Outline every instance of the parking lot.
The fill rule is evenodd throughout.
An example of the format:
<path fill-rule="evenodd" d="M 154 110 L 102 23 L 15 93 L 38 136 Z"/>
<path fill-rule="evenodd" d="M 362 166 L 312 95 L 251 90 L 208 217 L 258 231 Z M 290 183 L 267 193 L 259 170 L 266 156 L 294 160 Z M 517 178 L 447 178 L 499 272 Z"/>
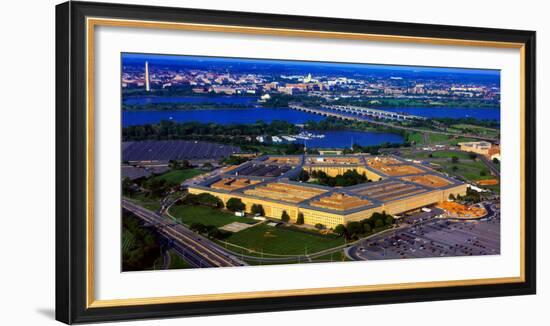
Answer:
<path fill-rule="evenodd" d="M 408 217 L 403 220 L 401 229 L 368 239 L 349 249 L 347 255 L 356 260 L 373 260 L 392 259 L 463 256 L 492 255 L 500 254 L 500 217 L 498 212 L 493 212 L 492 216 L 483 220 L 471 221 L 459 221 L 434 218 L 425 219 L 430 214 L 422 213 L 418 216 Z"/>

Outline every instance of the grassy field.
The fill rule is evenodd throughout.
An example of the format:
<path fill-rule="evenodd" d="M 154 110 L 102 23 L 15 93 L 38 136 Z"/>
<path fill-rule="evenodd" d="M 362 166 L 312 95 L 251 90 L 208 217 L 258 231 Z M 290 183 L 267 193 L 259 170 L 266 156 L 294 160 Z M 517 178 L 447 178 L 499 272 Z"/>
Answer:
<path fill-rule="evenodd" d="M 450 137 L 446 135 L 440 134 L 429 134 L 428 136 L 430 144 L 436 144 L 445 143 L 449 141 Z"/>
<path fill-rule="evenodd" d="M 178 184 L 186 180 L 194 177 L 203 173 L 201 170 L 195 169 L 186 169 L 184 170 L 172 170 L 157 176 L 152 177 L 151 180 L 158 179 L 162 179 L 172 183 L 178 183 Z"/>
<path fill-rule="evenodd" d="M 279 227 L 272 227 L 265 224 L 261 224 L 231 235 L 226 241 L 233 244 L 251 249 L 258 252 L 262 252 L 271 254 L 290 255 L 297 255 L 306 253 L 312 253 L 344 244 L 344 239 L 331 236 L 317 235 Z"/>
<path fill-rule="evenodd" d="M 422 134 L 418 132 L 413 132 L 408 135 L 408 140 L 415 143 L 416 144 L 422 144 L 424 143 L 424 139 Z"/>
<path fill-rule="evenodd" d="M 220 227 L 233 222 L 252 223 L 257 223 L 258 221 L 245 217 L 238 217 L 231 213 L 207 207 L 201 206 L 176 205 L 171 207 L 169 211 L 176 219 L 183 223 L 188 225 L 192 223 L 201 223 L 205 225 L 213 225 L 217 227 Z"/>
<path fill-rule="evenodd" d="M 475 161 L 468 159 L 466 160 L 461 160 L 456 164 L 449 162 L 440 163 L 441 168 L 446 172 L 450 174 L 460 175 L 461 176 L 468 180 L 474 181 L 486 179 L 491 179 L 495 178 L 490 173 L 489 169 L 485 165 L 485 164 L 479 161 Z M 485 174 L 483 177 L 480 173 L 485 170 Z M 456 170 L 452 168 L 456 165 Z"/>
<path fill-rule="evenodd" d="M 478 135 L 481 135 L 489 137 L 495 137 L 495 138 L 499 136 L 499 130 L 491 128 L 480 126 L 465 124 L 457 124 L 452 126 L 450 131 L 455 132 L 473 132 Z"/>
<path fill-rule="evenodd" d="M 456 145 L 460 142 L 465 142 L 474 141 L 476 140 L 471 138 L 461 137 L 455 138 L 455 136 L 450 136 L 442 134 L 434 134 L 432 133 L 428 134 L 428 141 L 426 144 L 423 134 L 419 132 L 413 132 L 408 135 L 408 141 L 414 141 L 418 145 L 433 145 L 437 144 L 448 145 Z"/>
<path fill-rule="evenodd" d="M 449 174 L 461 176 L 468 180 L 474 181 L 495 178 L 491 175 L 489 170 L 483 162 L 479 160 L 472 160 L 469 153 L 449 151 L 443 150 L 444 151 L 422 152 L 416 152 L 412 153 L 408 151 L 403 151 L 402 156 L 415 159 L 423 159 L 433 163 L 439 165 L 443 171 Z M 451 162 L 452 157 L 456 157 L 460 160 L 456 163 Z M 486 174 L 481 176 L 483 170 Z M 457 166 L 455 171 L 452 166 Z"/>

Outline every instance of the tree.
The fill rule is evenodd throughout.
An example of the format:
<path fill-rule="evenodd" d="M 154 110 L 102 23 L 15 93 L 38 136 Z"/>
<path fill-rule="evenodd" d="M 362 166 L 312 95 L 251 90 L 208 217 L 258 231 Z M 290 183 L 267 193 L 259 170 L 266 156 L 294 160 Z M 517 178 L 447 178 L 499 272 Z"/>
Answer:
<path fill-rule="evenodd" d="M 500 164 L 500 160 L 499 159 L 495 157 L 495 158 L 492 159 L 493 164 L 498 164 L 496 165 Z"/>
<path fill-rule="evenodd" d="M 286 211 L 285 210 L 282 212 L 281 219 L 283 222 L 288 222 L 290 219 L 290 217 Z"/>
<path fill-rule="evenodd" d="M 384 221 L 387 226 L 394 224 L 395 220 L 393 216 L 389 215 L 386 215 L 385 221 Z"/>
<path fill-rule="evenodd" d="M 485 170 L 481 170 L 480 172 L 480 176 L 487 176 L 487 171 Z"/>
<path fill-rule="evenodd" d="M 180 161 L 174 160 L 169 160 L 169 167 L 174 170 L 177 170 L 181 168 L 181 166 L 179 162 Z"/>
<path fill-rule="evenodd" d="M 475 160 L 476 160 L 477 156 L 477 154 L 475 153 L 469 153 L 469 155 L 470 159 Z"/>
<path fill-rule="evenodd" d="M 133 182 L 127 177 L 125 177 L 122 182 L 122 191 L 124 195 L 131 196 L 135 193 L 135 190 Z"/>
<path fill-rule="evenodd" d="M 265 213 L 262 205 L 260 204 L 253 204 L 251 207 L 251 212 L 253 215 L 257 215 L 261 216 L 265 215 Z"/>
<path fill-rule="evenodd" d="M 451 193 L 451 195 L 450 193 L 448 199 L 452 201 L 456 200 L 456 199 L 455 195 Z"/>
<path fill-rule="evenodd" d="M 302 169 L 299 174 L 298 176 L 298 180 L 302 182 L 306 182 L 308 181 L 310 177 L 308 172 L 307 171 Z"/>
<path fill-rule="evenodd" d="M 455 164 L 459 162 L 459 158 L 456 156 L 452 156 L 451 160 L 453 164 L 454 163 Z"/>
<path fill-rule="evenodd" d="M 326 228 L 326 226 L 321 223 L 317 223 L 316 225 L 315 223 L 315 228 L 320 229 L 318 230 L 322 230 Z"/>
<path fill-rule="evenodd" d="M 364 223 L 362 224 L 363 230 L 364 233 L 368 233 L 372 231 L 372 228 L 370 224 L 368 223 Z"/>
<path fill-rule="evenodd" d="M 223 202 L 220 198 L 215 196 L 208 193 L 201 193 L 199 194 L 188 194 L 183 201 L 183 204 L 192 205 L 200 205 L 215 208 L 223 208 L 224 206 Z"/>
<path fill-rule="evenodd" d="M 297 217 L 296 224 L 300 225 L 304 224 L 304 217 L 303 213 L 299 212 Z"/>
<path fill-rule="evenodd" d="M 459 168 L 455 165 L 453 165 L 452 168 L 453 171 L 457 171 L 458 169 Z"/>
<path fill-rule="evenodd" d="M 226 206 L 227 209 L 235 212 L 240 211 L 244 211 L 246 207 L 245 205 L 240 198 L 238 198 L 232 197 L 227 201 Z"/>
<path fill-rule="evenodd" d="M 346 235 L 346 239 L 347 237 L 347 231 L 346 227 L 342 224 L 338 224 L 334 229 L 334 232 L 340 236 Z"/>
<path fill-rule="evenodd" d="M 190 229 L 194 231 L 199 233 L 203 233 L 207 231 L 207 227 L 203 223 L 197 222 L 190 224 Z"/>
<path fill-rule="evenodd" d="M 192 168 L 192 166 L 188 160 L 182 160 L 180 164 L 181 165 L 181 169 L 188 169 Z"/>
<path fill-rule="evenodd" d="M 167 192 L 169 188 L 170 188 L 176 185 L 175 184 L 167 181 L 166 179 L 153 178 L 149 180 L 148 180 L 145 185 L 151 192 L 151 193 L 154 197 L 158 197 L 162 196 Z"/>
<path fill-rule="evenodd" d="M 360 222 L 348 222 L 346 227 L 350 237 L 356 237 L 363 233 L 363 228 Z"/>
<path fill-rule="evenodd" d="M 170 160 L 169 163 L 169 167 L 174 170 L 179 170 L 188 169 L 192 167 L 189 161 L 185 160 L 177 161 L 179 160 Z"/>
<path fill-rule="evenodd" d="M 334 186 L 345 187 L 367 182 L 370 181 L 369 180 L 365 173 L 360 174 L 355 170 L 347 170 L 344 174 L 340 174 L 333 177 L 328 176 L 325 172 L 321 171 L 313 171 L 311 174 L 312 177 L 317 179 L 318 184 L 334 187 Z"/>
<path fill-rule="evenodd" d="M 222 161 L 222 163 L 229 165 L 238 165 L 243 163 L 247 161 L 247 158 L 236 156 L 230 156 Z"/>
<path fill-rule="evenodd" d="M 378 227 L 376 228 L 384 226 L 384 221 L 381 219 L 377 219 L 375 222 L 375 227 Z"/>
<path fill-rule="evenodd" d="M 232 232 L 224 230 L 219 229 L 216 227 L 215 227 L 207 232 L 208 237 L 217 239 L 222 240 L 228 237 L 232 234 Z"/>

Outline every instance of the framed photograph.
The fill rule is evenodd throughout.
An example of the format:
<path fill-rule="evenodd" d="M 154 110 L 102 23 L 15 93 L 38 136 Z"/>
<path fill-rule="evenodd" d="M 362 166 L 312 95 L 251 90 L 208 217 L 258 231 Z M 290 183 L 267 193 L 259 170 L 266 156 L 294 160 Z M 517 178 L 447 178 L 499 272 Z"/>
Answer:
<path fill-rule="evenodd" d="M 56 183 L 56 319 L 68 323 L 284 310 L 529 294 L 535 294 L 535 32 L 481 28 L 94 3 L 70 1 L 56 7 Z"/>

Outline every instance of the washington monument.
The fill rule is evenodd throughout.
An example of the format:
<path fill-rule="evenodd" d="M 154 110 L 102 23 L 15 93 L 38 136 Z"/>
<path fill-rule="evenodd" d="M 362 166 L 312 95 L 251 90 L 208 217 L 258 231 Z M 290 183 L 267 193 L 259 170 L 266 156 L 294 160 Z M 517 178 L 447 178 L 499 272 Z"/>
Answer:
<path fill-rule="evenodd" d="M 149 70 L 148 61 L 145 61 L 145 83 L 146 91 L 149 92 L 150 90 L 150 83 Z"/>

